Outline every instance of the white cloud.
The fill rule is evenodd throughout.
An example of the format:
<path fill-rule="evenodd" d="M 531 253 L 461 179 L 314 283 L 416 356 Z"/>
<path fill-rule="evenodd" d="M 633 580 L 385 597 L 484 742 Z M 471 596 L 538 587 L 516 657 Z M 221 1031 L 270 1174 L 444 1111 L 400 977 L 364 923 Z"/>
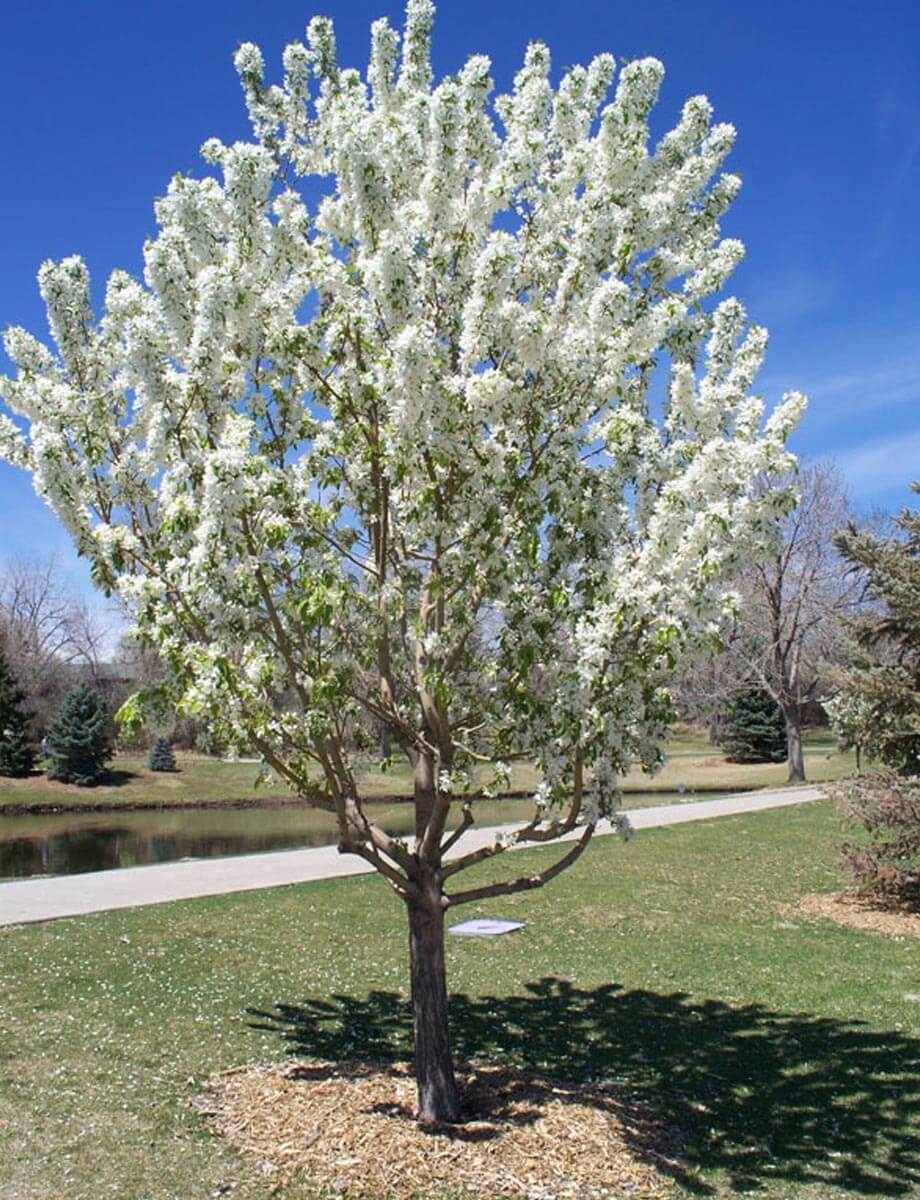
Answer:
<path fill-rule="evenodd" d="M 830 361 L 835 364 L 829 369 L 791 362 L 780 372 L 769 367 L 759 382 L 758 390 L 767 395 L 774 395 L 793 387 L 809 396 L 808 423 L 818 425 L 836 424 L 845 416 L 885 421 L 885 414 L 907 405 L 914 405 L 920 412 L 920 352 L 916 348 L 920 343 L 920 331 L 911 328 L 901 339 L 879 333 L 874 343 L 866 343 L 864 331 L 859 337 L 842 328 L 836 334 L 836 345 L 812 341 L 809 354 L 819 363 Z"/>
<path fill-rule="evenodd" d="M 873 497 L 903 491 L 905 505 L 910 502 L 909 484 L 920 477 L 920 430 L 887 436 L 858 446 L 844 448 L 833 456 L 854 492 L 864 497 Z"/>
<path fill-rule="evenodd" d="M 834 287 L 829 278 L 822 278 L 813 273 L 797 271 L 790 271 L 763 279 L 747 293 L 745 301 L 751 320 L 775 328 L 789 322 L 798 321 L 810 314 L 825 307 L 833 299 Z"/>

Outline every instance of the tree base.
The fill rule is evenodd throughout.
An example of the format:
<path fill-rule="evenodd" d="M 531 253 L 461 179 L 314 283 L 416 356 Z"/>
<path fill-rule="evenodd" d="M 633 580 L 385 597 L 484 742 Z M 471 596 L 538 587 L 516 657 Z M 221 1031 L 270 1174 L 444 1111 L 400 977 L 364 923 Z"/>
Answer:
<path fill-rule="evenodd" d="M 418 1119 L 421 1126 L 434 1128 L 459 1122 L 461 1114 L 459 1096 L 450 1049 L 444 942 L 444 910 L 438 902 L 430 903 L 412 903 L 408 904 L 411 982 L 418 1093 Z"/>
<path fill-rule="evenodd" d="M 415 1074 L 409 1064 L 307 1063 L 243 1067 L 213 1077 L 196 1106 L 203 1112 L 211 1130 L 260 1163 L 273 1163 L 280 1179 L 299 1169 L 319 1191 L 327 1187 L 354 1199 L 403 1200 L 474 1192 L 523 1200 L 536 1194 L 576 1197 L 594 1194 L 628 1195 L 638 1200 L 670 1194 L 673 1187 L 667 1168 L 680 1162 L 680 1141 L 676 1132 L 663 1124 L 651 1110 L 632 1101 L 614 1087 L 601 1084 L 576 1085 L 508 1069 L 476 1064 L 457 1066 L 468 1123 L 424 1131 L 415 1120 Z"/>

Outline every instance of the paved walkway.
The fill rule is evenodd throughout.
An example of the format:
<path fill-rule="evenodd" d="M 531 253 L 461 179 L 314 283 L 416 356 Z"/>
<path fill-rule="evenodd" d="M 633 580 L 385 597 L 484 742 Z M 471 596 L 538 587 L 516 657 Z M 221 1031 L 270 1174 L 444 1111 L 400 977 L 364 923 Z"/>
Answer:
<path fill-rule="evenodd" d="M 41 921 L 96 912 L 368 873 L 374 869 L 354 855 L 340 855 L 334 846 L 178 862 L 57 877 L 20 880 L 0 884 L 0 926 Z M 796 804 L 822 798 L 819 789 L 807 787 L 753 793 L 631 810 L 628 815 L 634 829 L 640 830 Z M 492 842 L 499 831 L 515 829 L 514 825 L 469 830 L 454 852 L 462 853 Z M 602 836 L 613 831 L 605 825 L 594 836 Z"/>

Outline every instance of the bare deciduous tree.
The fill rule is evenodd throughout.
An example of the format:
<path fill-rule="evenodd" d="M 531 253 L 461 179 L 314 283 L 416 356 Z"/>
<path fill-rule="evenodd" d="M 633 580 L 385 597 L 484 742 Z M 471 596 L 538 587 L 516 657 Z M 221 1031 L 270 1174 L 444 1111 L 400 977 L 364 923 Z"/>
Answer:
<path fill-rule="evenodd" d="M 735 653 L 748 661 L 756 677 L 778 702 L 787 725 L 789 782 L 802 782 L 805 778 L 802 738 L 803 713 L 808 703 L 817 697 L 822 675 L 822 665 L 839 658 L 845 639 L 844 619 L 857 609 L 863 598 L 863 579 L 843 560 L 834 543 L 834 536 L 853 519 L 847 488 L 836 466 L 826 463 L 804 464 L 799 475 L 800 500 L 795 510 L 782 521 L 782 547 L 770 561 L 753 564 L 744 575 L 743 588 L 745 623 L 753 637 L 740 639 Z"/>
<path fill-rule="evenodd" d="M 34 713 L 40 729 L 77 677 L 97 682 L 109 631 L 107 627 L 82 599 L 74 596 L 56 558 L 50 558 L 12 560 L 0 570 L 0 634 L 13 670 L 26 694 L 28 707 Z"/>
<path fill-rule="evenodd" d="M 839 470 L 831 463 L 803 463 L 797 477 L 800 500 L 794 512 L 782 519 L 780 548 L 774 556 L 745 570 L 736 583 L 742 599 L 738 620 L 722 653 L 699 662 L 686 672 L 675 692 L 680 710 L 708 725 L 711 738 L 716 742 L 728 695 L 753 683 L 763 686 L 779 704 L 787 726 L 789 783 L 805 780 L 802 734 L 804 718 L 810 703 L 820 699 L 827 666 L 840 661 L 846 650 L 846 620 L 864 604 L 864 581 L 842 560 L 833 538 L 853 520 L 849 496 Z"/>

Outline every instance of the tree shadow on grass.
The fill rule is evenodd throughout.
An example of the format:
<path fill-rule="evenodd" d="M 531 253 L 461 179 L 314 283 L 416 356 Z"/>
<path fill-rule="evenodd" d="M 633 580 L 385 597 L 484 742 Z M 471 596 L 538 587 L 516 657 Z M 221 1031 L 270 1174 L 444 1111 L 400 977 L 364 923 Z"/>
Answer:
<path fill-rule="evenodd" d="M 140 772 L 119 768 L 117 769 L 107 768 L 104 774 L 100 780 L 100 785 L 108 787 L 120 787 L 125 786 L 140 777 Z"/>
<path fill-rule="evenodd" d="M 620 1083 L 685 1133 L 683 1186 L 700 1193 L 714 1190 L 697 1172 L 722 1174 L 733 1189 L 754 1190 L 778 1182 L 833 1186 L 855 1195 L 902 1196 L 920 1189 L 920 1040 L 899 1032 L 876 1032 L 860 1022 L 773 1011 L 759 1004 L 730 1005 L 718 1000 L 695 1001 L 685 993 L 661 994 L 607 984 L 587 991 L 552 977 L 524 985 L 524 994 L 498 997 L 452 994 L 450 1010 L 455 1056 L 529 1068 L 562 1079 L 605 1077 Z M 389 1062 L 411 1058 L 411 1010 L 402 995 L 377 990 L 364 998 L 342 995 L 248 1011 L 253 1028 L 278 1032 L 293 1054 L 335 1060 Z"/>

